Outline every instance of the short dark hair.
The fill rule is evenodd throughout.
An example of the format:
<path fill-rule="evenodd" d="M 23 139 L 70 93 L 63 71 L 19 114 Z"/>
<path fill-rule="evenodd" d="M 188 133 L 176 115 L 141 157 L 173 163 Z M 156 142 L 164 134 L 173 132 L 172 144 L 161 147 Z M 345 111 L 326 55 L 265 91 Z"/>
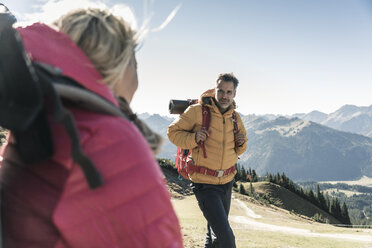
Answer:
<path fill-rule="evenodd" d="M 235 77 L 233 73 L 220 73 L 216 81 L 217 85 L 221 82 L 219 81 L 232 82 L 233 82 L 234 86 L 234 89 L 236 89 L 239 83 L 238 79 Z"/>

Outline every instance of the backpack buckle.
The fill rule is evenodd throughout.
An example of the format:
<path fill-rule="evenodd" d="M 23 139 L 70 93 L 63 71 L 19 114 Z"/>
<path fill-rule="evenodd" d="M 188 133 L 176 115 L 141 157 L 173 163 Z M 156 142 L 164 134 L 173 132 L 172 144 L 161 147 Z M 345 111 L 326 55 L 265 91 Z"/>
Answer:
<path fill-rule="evenodd" d="M 214 176 L 219 178 L 223 176 L 225 171 L 226 170 L 216 170 L 214 174 Z"/>

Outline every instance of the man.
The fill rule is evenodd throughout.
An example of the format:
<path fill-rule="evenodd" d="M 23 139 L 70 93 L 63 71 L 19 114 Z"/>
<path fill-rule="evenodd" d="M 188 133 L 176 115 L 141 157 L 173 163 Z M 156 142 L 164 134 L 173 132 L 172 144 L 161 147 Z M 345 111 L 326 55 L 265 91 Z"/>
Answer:
<path fill-rule="evenodd" d="M 232 74 L 220 74 L 217 80 L 216 87 L 203 93 L 198 104 L 192 105 L 175 121 L 168 127 L 168 136 L 171 142 L 184 149 L 190 149 L 192 152 L 192 160 L 197 169 L 189 173 L 190 180 L 192 181 L 191 186 L 197 199 L 200 208 L 208 223 L 205 247 L 212 247 L 235 248 L 235 238 L 228 221 L 228 216 L 230 208 L 232 188 L 234 177 L 236 173 L 235 166 L 239 156 L 246 150 L 246 132 L 240 117 L 236 112 L 236 118 L 238 129 L 234 128 L 234 119 L 235 105 L 234 98 L 236 94 L 236 89 L 239 82 L 235 76 Z M 207 106 L 210 111 L 210 123 L 209 130 L 202 129 L 202 105 Z M 204 143 L 206 156 L 204 156 L 203 150 L 199 144 Z"/>

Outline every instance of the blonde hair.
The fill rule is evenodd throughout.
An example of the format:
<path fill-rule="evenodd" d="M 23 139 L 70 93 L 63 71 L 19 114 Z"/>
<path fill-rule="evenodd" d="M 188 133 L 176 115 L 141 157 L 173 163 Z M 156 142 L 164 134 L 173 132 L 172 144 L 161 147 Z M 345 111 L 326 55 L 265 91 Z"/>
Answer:
<path fill-rule="evenodd" d="M 120 17 L 115 16 L 107 10 L 89 8 L 87 9 L 79 9 L 72 11 L 61 17 L 54 23 L 58 30 L 68 35 L 83 51 L 89 58 L 92 63 L 101 74 L 104 82 L 112 89 L 117 82 L 121 79 L 127 66 L 130 62 L 137 44 L 136 37 L 136 32 L 130 28 L 129 24 Z"/>

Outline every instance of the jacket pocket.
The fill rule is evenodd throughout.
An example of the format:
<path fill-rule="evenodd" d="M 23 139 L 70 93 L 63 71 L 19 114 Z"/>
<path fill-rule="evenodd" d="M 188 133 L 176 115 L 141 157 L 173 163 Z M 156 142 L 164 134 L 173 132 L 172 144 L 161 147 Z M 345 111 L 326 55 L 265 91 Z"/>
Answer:
<path fill-rule="evenodd" d="M 199 165 L 200 163 L 200 148 L 199 146 L 195 148 L 194 148 L 192 152 L 192 158 L 193 160 L 195 165 Z"/>

